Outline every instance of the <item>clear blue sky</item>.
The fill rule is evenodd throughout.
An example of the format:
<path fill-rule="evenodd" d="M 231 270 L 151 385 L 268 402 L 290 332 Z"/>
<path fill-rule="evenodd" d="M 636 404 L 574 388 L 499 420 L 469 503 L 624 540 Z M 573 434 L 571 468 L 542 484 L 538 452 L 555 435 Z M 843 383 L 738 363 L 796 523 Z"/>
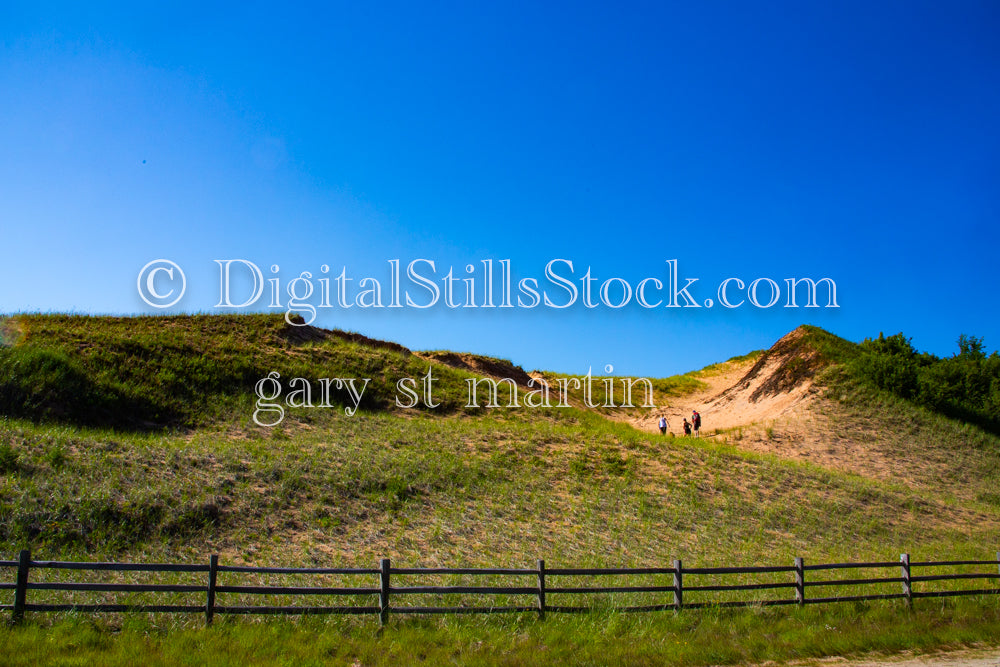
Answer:
<path fill-rule="evenodd" d="M 526 367 L 581 373 L 613 364 L 619 374 L 658 376 L 681 372 L 771 344 L 799 323 L 813 323 L 849 339 L 903 331 L 919 349 L 950 356 L 960 332 L 983 336 L 990 351 L 1000 346 L 997 290 L 1000 202 L 1000 8 L 997 2 L 510 3 L 321 3 L 294 8 L 262 3 L 167 3 L 151 10 L 125 4 L 4 2 L 0 11 L 0 312 L 156 313 L 137 296 L 137 273 L 150 259 L 169 258 L 185 269 L 189 289 L 172 312 L 219 311 L 218 259 L 248 259 L 264 269 L 278 263 L 283 284 L 303 271 L 377 277 L 388 288 L 388 259 L 436 261 L 438 283 L 451 266 L 460 279 L 469 263 L 510 258 L 515 278 L 543 278 L 549 260 L 571 259 L 577 285 L 587 266 L 597 280 L 667 278 L 666 260 L 677 259 L 681 278 L 700 278 L 693 291 L 702 303 L 723 279 L 829 277 L 837 282 L 839 308 L 674 308 L 539 308 L 320 309 L 317 325 L 353 330 L 420 349 L 456 349 L 509 358 Z M 554 301 L 567 293 L 547 284 Z M 428 293 L 409 284 L 416 301 Z"/>

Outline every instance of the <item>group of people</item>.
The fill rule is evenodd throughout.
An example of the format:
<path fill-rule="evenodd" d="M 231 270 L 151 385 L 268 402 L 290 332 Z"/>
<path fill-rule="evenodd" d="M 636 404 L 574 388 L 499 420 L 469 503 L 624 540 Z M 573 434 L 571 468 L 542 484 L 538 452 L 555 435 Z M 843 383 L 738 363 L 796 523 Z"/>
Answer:
<path fill-rule="evenodd" d="M 692 412 L 690 423 L 687 418 L 683 418 L 683 427 L 685 436 L 691 436 L 692 432 L 696 436 L 700 436 L 701 420 L 700 414 L 696 410 Z M 660 415 L 658 424 L 661 434 L 666 434 L 669 424 L 665 416 Z"/>

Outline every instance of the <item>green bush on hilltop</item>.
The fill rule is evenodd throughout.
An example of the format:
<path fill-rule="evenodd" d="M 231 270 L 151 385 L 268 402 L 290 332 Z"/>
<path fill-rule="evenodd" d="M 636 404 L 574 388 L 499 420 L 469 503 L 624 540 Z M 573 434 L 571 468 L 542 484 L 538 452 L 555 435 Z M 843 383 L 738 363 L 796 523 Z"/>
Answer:
<path fill-rule="evenodd" d="M 959 352 L 952 357 L 940 358 L 931 354 L 918 352 L 902 333 L 887 337 L 882 334 L 876 339 L 866 339 L 859 345 L 859 351 L 849 363 L 849 369 L 857 378 L 870 385 L 910 400 L 949 417 L 969 422 L 995 433 L 1000 432 L 1000 355 L 995 351 L 987 356 L 982 338 L 962 334 L 958 340 Z"/>

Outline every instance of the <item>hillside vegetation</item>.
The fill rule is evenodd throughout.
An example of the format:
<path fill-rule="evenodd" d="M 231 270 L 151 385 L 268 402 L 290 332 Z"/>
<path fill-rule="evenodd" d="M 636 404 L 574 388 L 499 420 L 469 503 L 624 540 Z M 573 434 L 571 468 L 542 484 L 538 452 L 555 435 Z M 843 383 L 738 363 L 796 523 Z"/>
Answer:
<path fill-rule="evenodd" d="M 429 365 L 400 346 L 350 334 L 288 325 L 283 318 L 266 315 L 99 318 L 55 315 L 19 315 L 3 323 L 4 339 L 14 344 L 0 347 L 0 411 L 7 415 L 74 424 L 144 430 L 205 425 L 214 421 L 231 421 L 235 411 L 245 406 L 258 381 L 274 370 L 286 381 L 299 376 L 313 383 L 322 378 L 367 378 L 371 380 L 361 398 L 361 409 L 373 410 L 390 406 L 398 377 L 422 377 Z M 461 373 L 440 365 L 441 378 L 434 396 L 444 412 L 461 405 Z M 330 403 L 342 407 L 351 403 L 346 391 L 331 388 Z"/>
<path fill-rule="evenodd" d="M 881 389 L 952 418 L 975 424 L 994 433 L 1000 433 L 1000 355 L 996 351 L 988 355 L 982 339 L 964 334 L 958 338 L 958 352 L 952 357 L 943 359 L 927 353 L 918 353 L 908 338 L 900 333 L 889 337 L 880 334 L 877 339 L 866 339 L 860 345 L 859 352 L 850 361 L 848 367 L 855 377 L 873 387 Z"/>
<path fill-rule="evenodd" d="M 556 384 L 571 377 L 550 372 L 528 374 L 504 359 L 444 351 L 420 353 L 351 333 L 292 326 L 272 316 L 101 317 L 18 315 L 0 323 L 0 558 L 30 547 L 34 558 L 205 563 L 212 552 L 225 564 L 373 567 L 385 556 L 396 566 L 530 566 L 543 557 L 548 566 L 652 566 L 683 558 L 686 567 L 844 561 L 953 558 L 992 559 L 1000 540 L 1000 439 L 985 421 L 953 419 L 953 409 L 904 396 L 868 373 L 887 352 L 869 341 L 859 346 L 812 327 L 799 327 L 770 348 L 679 377 L 652 379 L 656 408 L 609 408 L 604 378 L 596 378 L 590 408 L 581 389 L 571 390 L 567 408 L 466 408 L 467 382 L 490 378 L 523 397 L 533 376 Z M 597 606 L 591 615 L 410 618 L 394 616 L 386 633 L 377 632 L 373 618 L 222 619 L 205 629 L 199 616 L 32 614 L 29 624 L 0 632 L 0 660 L 20 665 L 73 662 L 176 664 L 399 664 L 422 660 L 428 664 L 743 664 L 873 651 L 928 650 L 997 640 L 998 596 L 919 601 L 912 612 L 892 603 L 625 615 L 605 611 L 608 605 L 663 604 L 663 596 L 627 593 L 548 600 Z M 254 421 L 258 383 L 273 372 L 283 385 L 280 401 L 303 405 L 305 395 L 288 396 L 296 376 L 314 388 L 313 408 L 286 406 L 281 422 L 270 428 Z M 678 419 L 704 403 L 710 428 L 699 438 L 661 436 L 653 425 L 659 413 Z M 409 377 L 421 399 L 427 370 L 433 374 L 433 407 L 397 407 L 398 379 Z M 65 594 L 33 589 L 32 602 L 118 602 L 117 593 Z M 332 385 L 328 402 L 315 393 L 323 378 L 370 379 L 360 392 Z M 242 584 L 317 586 L 314 578 L 251 575 Z M 79 573 L 31 569 L 32 581 L 77 580 Z M 167 599 L 137 592 L 139 602 L 200 604 L 202 597 Z M 133 572 L 102 580 L 112 584 L 136 580 Z M 725 599 L 757 600 L 756 593 L 733 592 Z M 745 575 L 737 583 L 760 583 L 770 576 Z M 619 575 L 614 586 L 644 583 Z M 607 586 L 608 577 L 573 582 Z M 184 583 L 163 574 L 159 583 Z"/>
<path fill-rule="evenodd" d="M 370 564 L 382 555 L 413 564 L 525 564 L 544 556 L 550 563 L 618 565 L 661 563 L 680 557 L 691 563 L 784 561 L 796 555 L 819 559 L 880 558 L 904 552 L 988 556 L 1000 541 L 1000 502 L 995 494 L 1000 444 L 992 433 L 952 421 L 854 381 L 843 362 L 857 346 L 813 328 L 795 340 L 806 361 L 779 369 L 788 376 L 823 377 L 833 388 L 823 403 L 834 422 L 862 409 L 892 410 L 897 419 L 877 437 L 905 441 L 911 462 L 925 453 L 942 485 L 918 474 L 888 479 L 786 458 L 744 450 L 738 431 L 722 431 L 711 438 L 662 438 L 581 408 L 463 409 L 468 369 L 433 362 L 435 410 L 395 408 L 395 383 L 400 376 L 422 377 L 432 362 L 401 347 L 345 333 L 293 327 L 273 316 L 105 318 L 49 315 L 12 317 L 3 324 L 5 345 L 0 356 L 0 546 L 8 555 L 27 545 L 42 556 L 202 559 L 212 550 L 229 562 Z M 342 401 L 332 408 L 293 409 L 281 424 L 270 429 L 253 423 L 254 383 L 273 370 L 284 378 L 371 377 L 360 411 L 349 417 Z M 661 404 L 699 385 L 693 378 L 656 382 Z M 757 354 L 742 363 L 761 363 Z"/>

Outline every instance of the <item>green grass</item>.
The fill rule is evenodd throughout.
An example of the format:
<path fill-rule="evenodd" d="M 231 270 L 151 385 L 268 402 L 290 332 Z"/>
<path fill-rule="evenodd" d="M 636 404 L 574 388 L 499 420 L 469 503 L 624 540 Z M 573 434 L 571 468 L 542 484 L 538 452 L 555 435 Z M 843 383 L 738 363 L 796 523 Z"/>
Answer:
<path fill-rule="evenodd" d="M 763 350 L 756 350 L 741 355 L 737 355 L 723 362 L 712 364 L 700 370 L 689 374 L 698 377 L 713 374 L 723 370 L 730 364 L 752 361 L 756 361 L 766 352 Z"/>
<path fill-rule="evenodd" d="M 541 557 L 560 564 L 634 565 L 670 562 L 674 557 L 713 565 L 724 559 L 750 565 L 801 557 L 848 559 L 921 552 L 929 555 L 992 554 L 1000 537 L 995 506 L 948 492 L 883 482 L 694 438 L 661 439 L 579 410 L 554 410 L 445 417 L 326 413 L 309 423 L 268 430 L 259 427 L 171 434 L 148 434 L 34 425 L 24 421 L 0 420 L 0 442 L 8 447 L 17 467 L 0 478 L 0 548 L 9 554 L 27 546 L 42 555 L 120 557 L 136 552 L 174 558 L 215 548 L 232 559 L 263 564 L 372 563 L 384 555 L 409 564 L 523 565 Z M 970 494 L 990 493 L 990 481 L 972 482 Z M 983 452 L 977 469 L 997 464 L 996 453 Z"/>
<path fill-rule="evenodd" d="M 897 604 L 845 604 L 823 608 L 665 613 L 630 615 L 600 612 L 581 616 L 550 616 L 542 623 L 531 617 L 451 617 L 443 619 L 393 618 L 381 633 L 374 619 L 220 619 L 210 628 L 198 627 L 196 619 L 185 622 L 154 617 L 109 622 L 82 617 L 0 630 L 0 650 L 7 665 L 237 665 L 396 665 L 400 664 L 527 665 L 690 665 L 741 664 L 811 659 L 837 655 L 874 657 L 911 649 L 919 653 L 941 649 L 994 646 L 1000 641 L 1000 612 L 995 598 L 921 604 L 912 612 Z"/>
<path fill-rule="evenodd" d="M 346 332 L 330 332 L 288 325 L 283 318 L 270 315 L 143 317 L 87 317 L 64 315 L 18 315 L 4 320 L 4 330 L 17 332 L 17 343 L 0 349 L 0 414 L 67 423 L 138 430 L 201 426 L 228 419 L 253 394 L 255 384 L 273 370 L 279 373 L 284 384 L 299 376 L 315 384 L 320 378 L 367 378 L 371 380 L 362 400 L 362 409 L 379 410 L 394 406 L 397 380 L 404 377 L 421 378 L 430 365 L 397 345 L 373 341 Z M 436 363 L 434 397 L 445 413 L 465 404 L 465 372 Z M 349 404 L 346 392 L 333 390 L 331 399 L 338 407 Z"/>
<path fill-rule="evenodd" d="M 961 506 L 991 514 L 997 509 L 989 500 L 1000 481 L 1000 437 L 976 426 L 954 420 L 883 391 L 855 382 L 838 366 L 829 370 L 822 380 L 830 387 L 826 393 L 827 401 L 818 408 L 829 420 L 830 437 L 856 441 L 890 464 L 893 475 L 917 494 L 939 498 L 943 504 L 955 507 Z M 862 468 L 867 462 L 859 461 Z"/>
<path fill-rule="evenodd" d="M 234 412 L 242 412 L 253 394 L 256 383 L 272 371 L 279 373 L 283 391 L 277 402 L 286 401 L 291 378 L 305 378 L 313 388 L 315 405 L 320 403 L 318 381 L 322 378 L 370 378 L 360 408 L 369 412 L 395 409 L 399 379 L 412 378 L 419 393 L 421 380 L 432 367 L 434 378 L 433 398 L 437 414 L 481 411 L 466 408 L 469 392 L 466 381 L 478 376 L 436 360 L 455 355 L 430 351 L 426 360 L 395 344 L 371 340 L 355 334 L 288 325 L 280 315 L 204 315 L 161 317 L 93 317 L 23 314 L 0 320 L 8 344 L 0 346 L 0 414 L 44 421 L 135 430 L 191 429 L 229 420 Z M 653 378 L 654 402 L 659 405 L 704 386 L 693 373 L 669 378 Z M 478 364 L 520 372 L 510 361 L 479 355 L 463 355 Z M 593 401 L 601 406 L 609 400 L 603 377 L 593 377 Z M 339 407 L 351 404 L 347 392 L 332 390 L 331 402 Z M 621 378 L 613 378 L 613 404 L 624 404 Z M 549 373 L 553 406 L 558 403 L 556 380 L 565 376 Z M 640 405 L 646 396 L 641 384 L 634 387 L 633 404 Z M 582 404 L 583 391 L 571 388 L 572 405 Z M 500 387 L 500 404 L 506 406 L 507 387 Z M 309 421 L 311 413 L 300 409 L 298 417 Z M 415 409 L 428 409 L 420 402 Z"/>

